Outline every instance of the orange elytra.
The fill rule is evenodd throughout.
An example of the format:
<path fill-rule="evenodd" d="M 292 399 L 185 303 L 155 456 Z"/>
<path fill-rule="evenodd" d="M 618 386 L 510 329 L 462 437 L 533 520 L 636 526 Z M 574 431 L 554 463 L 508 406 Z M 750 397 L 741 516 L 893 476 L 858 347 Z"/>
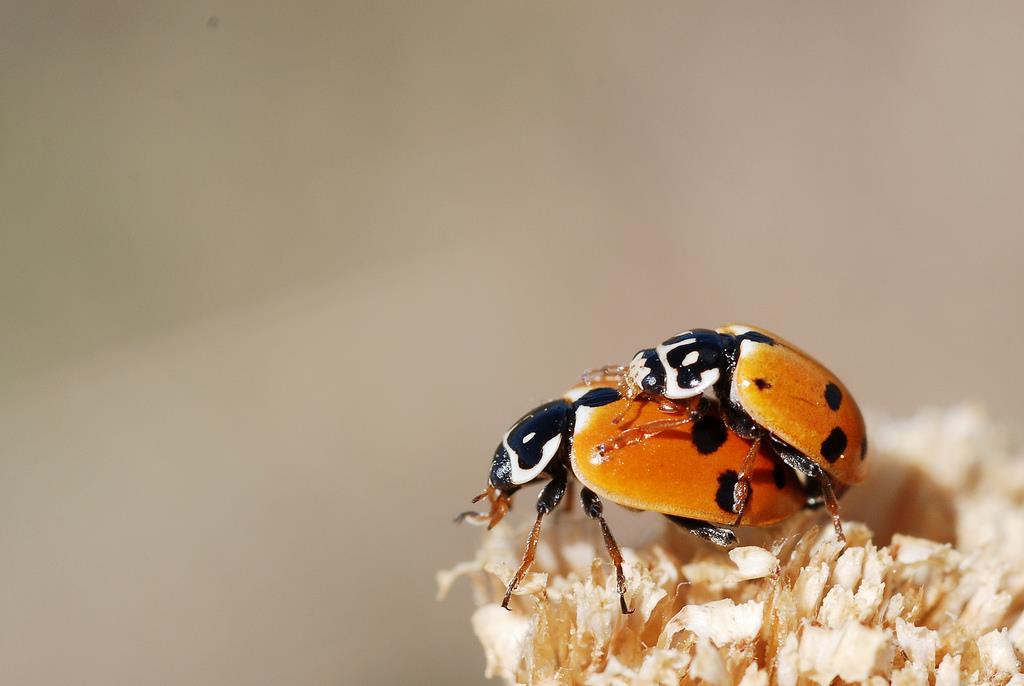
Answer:
<path fill-rule="evenodd" d="M 621 400 L 601 407 L 580 407 L 576 413 L 573 444 L 570 456 L 572 472 L 581 483 L 603 498 L 632 509 L 650 511 L 718 524 L 732 524 L 735 520 L 734 493 L 739 473 L 748 454 L 753 453 L 754 461 L 749 470 L 751 489 L 743 520 L 745 525 L 764 526 L 774 524 L 802 510 L 808 498 L 794 472 L 778 459 L 765 442 L 757 446 L 729 430 L 718 414 L 706 414 L 691 424 L 666 431 L 613 451 L 606 451 L 603 447 L 625 429 L 663 418 L 663 414 L 655 402 L 634 402 L 619 423 L 612 421 L 623 412 L 626 401 Z"/>

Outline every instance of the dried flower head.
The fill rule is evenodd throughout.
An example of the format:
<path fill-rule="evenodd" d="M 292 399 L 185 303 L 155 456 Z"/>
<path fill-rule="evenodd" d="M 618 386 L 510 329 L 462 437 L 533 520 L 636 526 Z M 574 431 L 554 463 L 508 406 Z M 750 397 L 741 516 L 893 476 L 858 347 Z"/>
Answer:
<path fill-rule="evenodd" d="M 522 531 L 503 524 L 486 535 L 476 558 L 438 576 L 442 596 L 461 575 L 471 577 L 478 606 L 471 620 L 487 656 L 487 675 L 517 684 L 585 684 L 589 686 L 692 683 L 763 685 L 830 684 L 840 682 L 919 684 L 1024 684 L 1020 660 L 1024 650 L 1024 460 L 1012 450 L 1005 434 L 974 407 L 921 413 L 908 421 L 873 421 L 872 481 L 849 494 L 843 514 L 869 523 L 847 522 L 848 545 L 841 544 L 818 513 L 806 512 L 773 529 L 743 533 L 756 543 L 725 551 L 699 542 L 672 528 L 656 541 L 624 550 L 632 615 L 621 615 L 614 581 L 592 522 L 566 515 L 547 529 L 534 568 L 518 589 L 510 613 L 497 605 L 521 555 Z"/>

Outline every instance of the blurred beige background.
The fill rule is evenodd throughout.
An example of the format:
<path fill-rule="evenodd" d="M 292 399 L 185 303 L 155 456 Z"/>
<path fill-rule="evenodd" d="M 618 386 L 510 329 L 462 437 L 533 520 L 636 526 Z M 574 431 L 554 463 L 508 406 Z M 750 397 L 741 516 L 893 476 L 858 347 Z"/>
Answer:
<path fill-rule="evenodd" d="M 0 447 L 0 661 L 4 684 L 481 684 L 483 660 L 469 628 L 467 585 L 436 604 L 433 571 L 469 557 L 480 534 L 449 521 L 483 485 L 492 449 L 507 425 L 534 404 L 562 391 L 584 367 L 619 360 L 683 327 L 744 319 L 779 331 L 822 357 L 855 389 L 862 404 L 893 414 L 975 397 L 1008 422 L 1020 421 L 1024 215 L 1024 6 L 1018 3 L 433 3 L 5 2 L 0 7 Z"/>

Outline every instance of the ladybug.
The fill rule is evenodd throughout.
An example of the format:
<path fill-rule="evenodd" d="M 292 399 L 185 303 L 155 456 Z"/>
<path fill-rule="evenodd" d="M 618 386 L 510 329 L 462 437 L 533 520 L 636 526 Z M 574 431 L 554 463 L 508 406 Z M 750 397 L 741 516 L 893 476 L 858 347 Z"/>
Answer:
<path fill-rule="evenodd" d="M 668 429 L 610 452 L 606 446 L 620 435 L 621 429 L 661 421 L 662 411 L 658 403 L 624 398 L 616 386 L 577 386 L 558 399 L 545 403 L 525 415 L 505 433 L 493 456 L 487 489 L 473 500 L 490 499 L 490 513 L 465 512 L 456 519 L 494 526 L 509 510 L 513 494 L 531 482 L 547 479 L 536 503 L 537 515 L 521 565 L 509 584 L 501 606 L 507 609 L 512 595 L 532 564 L 543 518 L 560 504 L 572 478 L 581 483 L 580 500 L 585 514 L 599 523 L 606 548 L 615 567 L 621 612 L 628 614 L 622 556 L 603 515 L 602 498 L 631 509 L 658 512 L 703 539 L 724 547 L 735 543 L 735 535 L 727 526 L 736 518 L 734 491 L 743 468 L 749 482 L 744 525 L 770 526 L 800 511 L 808 505 L 808 494 L 794 472 L 786 467 L 765 442 L 755 443 L 730 430 L 722 416 L 709 410 L 689 426 Z"/>
<path fill-rule="evenodd" d="M 606 444 L 605 450 L 614 451 L 648 439 L 661 432 L 696 422 L 714 406 L 730 430 L 758 445 L 765 442 L 783 462 L 807 478 L 816 481 L 840 539 L 844 538 L 838 514 L 837 494 L 864 479 L 867 442 L 864 421 L 856 402 L 838 377 L 798 347 L 765 330 L 734 323 L 714 329 L 690 329 L 668 339 L 657 346 L 639 351 L 627 367 L 606 367 L 584 373 L 584 382 L 616 383 L 627 401 L 641 399 L 655 401 L 666 416 L 625 430 Z M 735 494 L 738 524 L 745 515 L 750 492 L 750 469 L 754 448 L 739 473 Z"/>

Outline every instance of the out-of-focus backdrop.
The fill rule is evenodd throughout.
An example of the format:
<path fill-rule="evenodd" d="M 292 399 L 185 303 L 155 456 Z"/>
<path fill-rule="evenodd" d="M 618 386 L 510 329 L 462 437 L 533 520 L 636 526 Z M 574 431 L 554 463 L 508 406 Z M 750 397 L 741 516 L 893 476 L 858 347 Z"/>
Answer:
<path fill-rule="evenodd" d="M 823 358 L 871 408 L 895 414 L 975 397 L 1008 422 L 1020 421 L 1024 220 L 1024 6 L 1016 3 L 436 3 L 100 2 L 5 2 L 0 10 L 0 663 L 8 684 L 481 684 L 483 660 L 470 630 L 468 586 L 435 603 L 434 571 L 470 557 L 480 534 L 449 522 L 481 488 L 497 437 L 525 410 L 568 387 L 584 367 L 618 361 L 682 328 L 741 319 L 776 330 Z"/>

